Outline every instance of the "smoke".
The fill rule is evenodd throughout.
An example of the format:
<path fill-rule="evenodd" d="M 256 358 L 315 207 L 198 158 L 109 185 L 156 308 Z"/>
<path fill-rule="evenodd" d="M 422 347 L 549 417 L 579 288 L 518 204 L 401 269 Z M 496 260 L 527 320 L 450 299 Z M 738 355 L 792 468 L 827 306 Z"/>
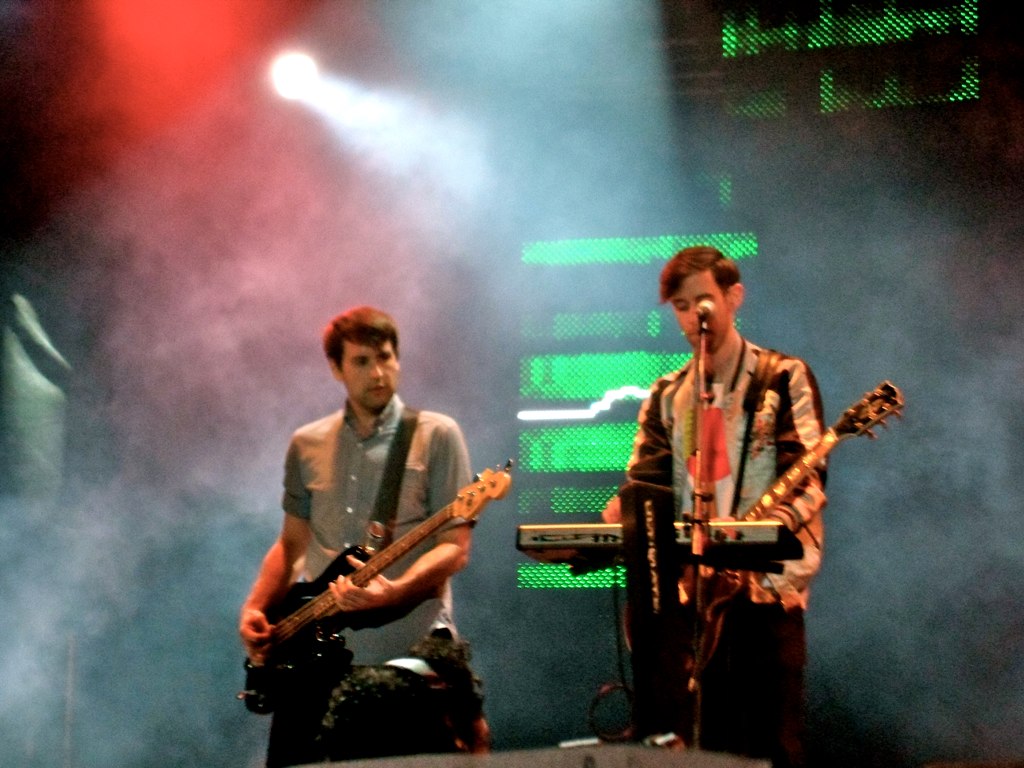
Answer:
<path fill-rule="evenodd" d="M 4 242 L 5 292 L 24 296 L 70 371 L 65 382 L 64 483 L 58 494 L 33 501 L 9 492 L 0 505 L 5 621 L 0 724 L 5 763 L 104 765 L 256 765 L 267 726 L 232 699 L 243 678 L 235 627 L 238 607 L 278 526 L 281 463 L 291 429 L 341 404 L 319 348 L 319 328 L 347 305 L 372 302 L 394 313 L 402 330 L 403 394 L 411 404 L 451 413 L 462 423 L 478 468 L 515 456 L 520 318 L 569 311 L 654 308 L 657 267 L 526 270 L 518 261 L 524 241 L 755 230 L 761 251 L 744 269 L 743 330 L 755 341 L 806 357 L 819 377 L 829 419 L 885 378 L 907 394 L 907 414 L 872 442 L 863 437 L 837 447 L 830 468 L 827 551 L 809 613 L 812 747 L 832 765 L 912 765 L 940 757 L 995 758 L 1024 749 L 1010 713 L 1020 710 L 1022 629 L 1012 606 L 1024 576 L 1015 537 L 1022 458 L 1019 192 L 990 180 L 966 158 L 950 166 L 944 120 L 909 122 L 898 113 L 824 121 L 820 115 L 741 127 L 711 126 L 673 101 L 664 78 L 654 7 L 621 16 L 618 3 L 536 4 L 532 13 L 436 3 L 326 3 L 289 34 L 325 51 L 324 67 L 359 91 L 398 108 L 398 124 L 347 125 L 271 96 L 256 55 L 152 134 L 125 144 L 100 171 L 77 180 L 32 235 Z M 536 747 L 587 734 L 586 710 L 599 685 L 617 676 L 611 598 L 605 594 L 534 594 L 515 589 L 514 500 L 494 504 L 476 528 L 474 562 L 456 581 L 457 617 L 473 647 L 498 748 Z M 725 204 L 694 179 L 705 171 L 730 177 L 734 198 Z M 960 142 L 981 135 L 990 163 L 1002 141 L 975 125 L 954 134 Z"/>
<path fill-rule="evenodd" d="M 7 756 L 19 765 L 51 764 L 57 756 L 77 764 L 255 764 L 263 750 L 265 725 L 232 699 L 243 681 L 241 649 L 235 634 L 237 609 L 280 522 L 280 476 L 287 436 L 298 424 L 341 405 L 342 392 L 330 376 L 320 348 L 319 331 L 332 315 L 355 303 L 377 303 L 400 318 L 410 350 L 446 310 L 460 312 L 460 296 L 435 280 L 447 260 L 465 259 L 455 216 L 441 216 L 451 190 L 443 183 L 414 179 L 425 168 L 415 157 L 397 178 L 380 179 L 378 169 L 345 152 L 313 121 L 284 104 L 265 105 L 241 77 L 151 141 L 123 153 L 104 176 L 72 195 L 23 259 L 19 277 L 58 349 L 73 365 L 65 386 L 68 402 L 64 493 L 29 511 L 20 497 L 4 505 L 5 580 L 13 617 L 4 636 L 5 687 L 1 699 Z"/>

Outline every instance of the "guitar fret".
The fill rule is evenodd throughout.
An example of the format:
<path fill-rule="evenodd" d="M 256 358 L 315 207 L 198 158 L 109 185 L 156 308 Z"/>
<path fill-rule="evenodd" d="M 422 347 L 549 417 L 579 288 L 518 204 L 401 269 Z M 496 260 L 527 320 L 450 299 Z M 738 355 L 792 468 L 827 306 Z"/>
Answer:
<path fill-rule="evenodd" d="M 754 520 L 762 518 L 769 510 L 784 499 L 818 462 L 826 456 L 838 441 L 835 431 L 830 429 L 822 437 L 817 444 L 807 451 L 761 496 L 759 500 L 741 519 Z"/>

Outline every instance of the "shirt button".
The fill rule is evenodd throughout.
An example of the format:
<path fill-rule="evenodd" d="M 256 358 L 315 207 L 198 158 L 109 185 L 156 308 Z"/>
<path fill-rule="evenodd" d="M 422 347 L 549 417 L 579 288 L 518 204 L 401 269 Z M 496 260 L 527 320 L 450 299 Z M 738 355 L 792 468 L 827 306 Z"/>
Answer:
<path fill-rule="evenodd" d="M 346 507 L 346 511 L 348 514 L 352 514 L 353 512 L 353 508 L 351 507 Z"/>

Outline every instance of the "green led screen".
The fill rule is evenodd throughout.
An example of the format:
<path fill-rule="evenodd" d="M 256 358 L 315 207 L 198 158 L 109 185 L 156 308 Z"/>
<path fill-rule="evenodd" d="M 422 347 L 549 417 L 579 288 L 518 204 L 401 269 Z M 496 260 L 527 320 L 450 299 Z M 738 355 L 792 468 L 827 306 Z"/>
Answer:
<path fill-rule="evenodd" d="M 603 353 L 572 355 L 539 355 L 526 358 L 521 362 L 520 381 L 520 398 L 540 400 L 599 400 L 606 392 L 639 382 L 647 386 L 662 374 L 682 366 L 690 353 L 655 353 L 636 350 L 619 353 Z"/>
<path fill-rule="evenodd" d="M 643 238 L 617 238 L 587 239 L 529 243 L 523 248 L 522 259 L 523 264 L 545 264 L 553 266 L 565 266 L 589 264 L 623 264 L 646 265 L 667 259 L 672 254 L 688 246 L 706 244 L 714 246 L 735 259 L 749 258 L 757 254 L 757 238 L 751 233 L 713 233 L 684 236 L 675 235 Z"/>
<path fill-rule="evenodd" d="M 742 8 L 725 11 L 723 15 L 722 38 L 722 54 L 724 58 L 756 56 L 772 50 L 804 51 L 901 43 L 928 37 L 936 38 L 954 35 L 976 35 L 978 31 L 978 0 L 942 4 L 937 8 L 921 9 L 907 8 L 896 2 L 883 2 L 881 10 L 852 4 L 842 13 L 833 12 L 834 3 L 829 0 L 819 0 L 817 19 L 806 23 L 790 20 L 774 26 L 763 24 L 757 10 L 764 5 L 751 3 Z"/>
<path fill-rule="evenodd" d="M 609 339 L 657 337 L 665 329 L 661 314 L 656 309 L 650 311 L 620 312 L 568 313 L 557 313 L 550 320 L 546 318 L 542 320 L 532 316 L 524 318 L 522 332 L 523 338 L 534 339 L 553 339 L 559 341 L 592 338 Z"/>
<path fill-rule="evenodd" d="M 575 574 L 565 565 L 543 564 L 527 564 L 519 567 L 517 575 L 517 587 L 528 589 L 567 589 L 625 587 L 625 569 L 621 566 L 594 571 L 580 575 Z"/>
<path fill-rule="evenodd" d="M 557 515 L 572 514 L 589 514 L 593 519 L 600 513 L 608 499 L 615 495 L 618 489 L 618 483 L 588 488 L 581 488 L 570 486 L 558 486 L 542 489 L 529 488 L 518 492 L 518 513 L 525 515 L 539 513 L 542 509 L 542 515 L 553 513 Z"/>
<path fill-rule="evenodd" d="M 821 0 L 795 8 L 794 4 L 730 3 L 721 16 L 721 58 L 730 69 L 726 108 L 731 115 L 749 118 L 779 118 L 786 115 L 791 106 L 813 97 L 821 114 L 977 101 L 981 96 L 980 58 L 972 47 L 979 34 L 979 0 L 921 4 L 890 1 L 878 3 L 843 3 Z M 814 93 L 793 91 L 791 82 L 778 79 L 779 68 L 796 71 L 813 62 L 814 75 Z"/>

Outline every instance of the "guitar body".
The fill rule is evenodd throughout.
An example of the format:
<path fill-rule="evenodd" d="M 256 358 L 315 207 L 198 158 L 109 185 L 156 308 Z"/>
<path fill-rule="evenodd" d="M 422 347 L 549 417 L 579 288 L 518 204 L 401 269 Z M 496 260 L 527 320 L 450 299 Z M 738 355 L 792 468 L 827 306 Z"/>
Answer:
<path fill-rule="evenodd" d="M 249 710 L 258 714 L 269 714 L 275 709 L 282 690 L 293 685 L 298 674 L 313 671 L 328 673 L 335 669 L 340 672 L 351 663 L 352 656 L 342 632 L 347 626 L 345 614 L 337 613 L 306 625 L 294 635 L 276 645 L 264 665 L 257 666 L 245 659 L 246 680 L 244 693 L 240 694 Z M 351 573 L 356 569 L 346 559 L 351 555 L 364 562 L 368 559 L 367 551 L 357 546 L 346 549 L 315 581 L 294 583 L 279 604 L 267 614 L 272 625 L 301 610 L 308 602 L 324 593 L 331 581 Z"/>
<path fill-rule="evenodd" d="M 246 659 L 244 663 L 246 678 L 244 691 L 239 694 L 248 710 L 256 714 L 271 714 L 288 691 L 302 687 L 302 680 L 337 681 L 352 663 L 352 652 L 347 649 L 344 636 L 333 632 L 321 640 L 310 643 L 307 655 L 300 657 L 296 655 L 296 663 L 274 661 L 258 666 Z"/>

